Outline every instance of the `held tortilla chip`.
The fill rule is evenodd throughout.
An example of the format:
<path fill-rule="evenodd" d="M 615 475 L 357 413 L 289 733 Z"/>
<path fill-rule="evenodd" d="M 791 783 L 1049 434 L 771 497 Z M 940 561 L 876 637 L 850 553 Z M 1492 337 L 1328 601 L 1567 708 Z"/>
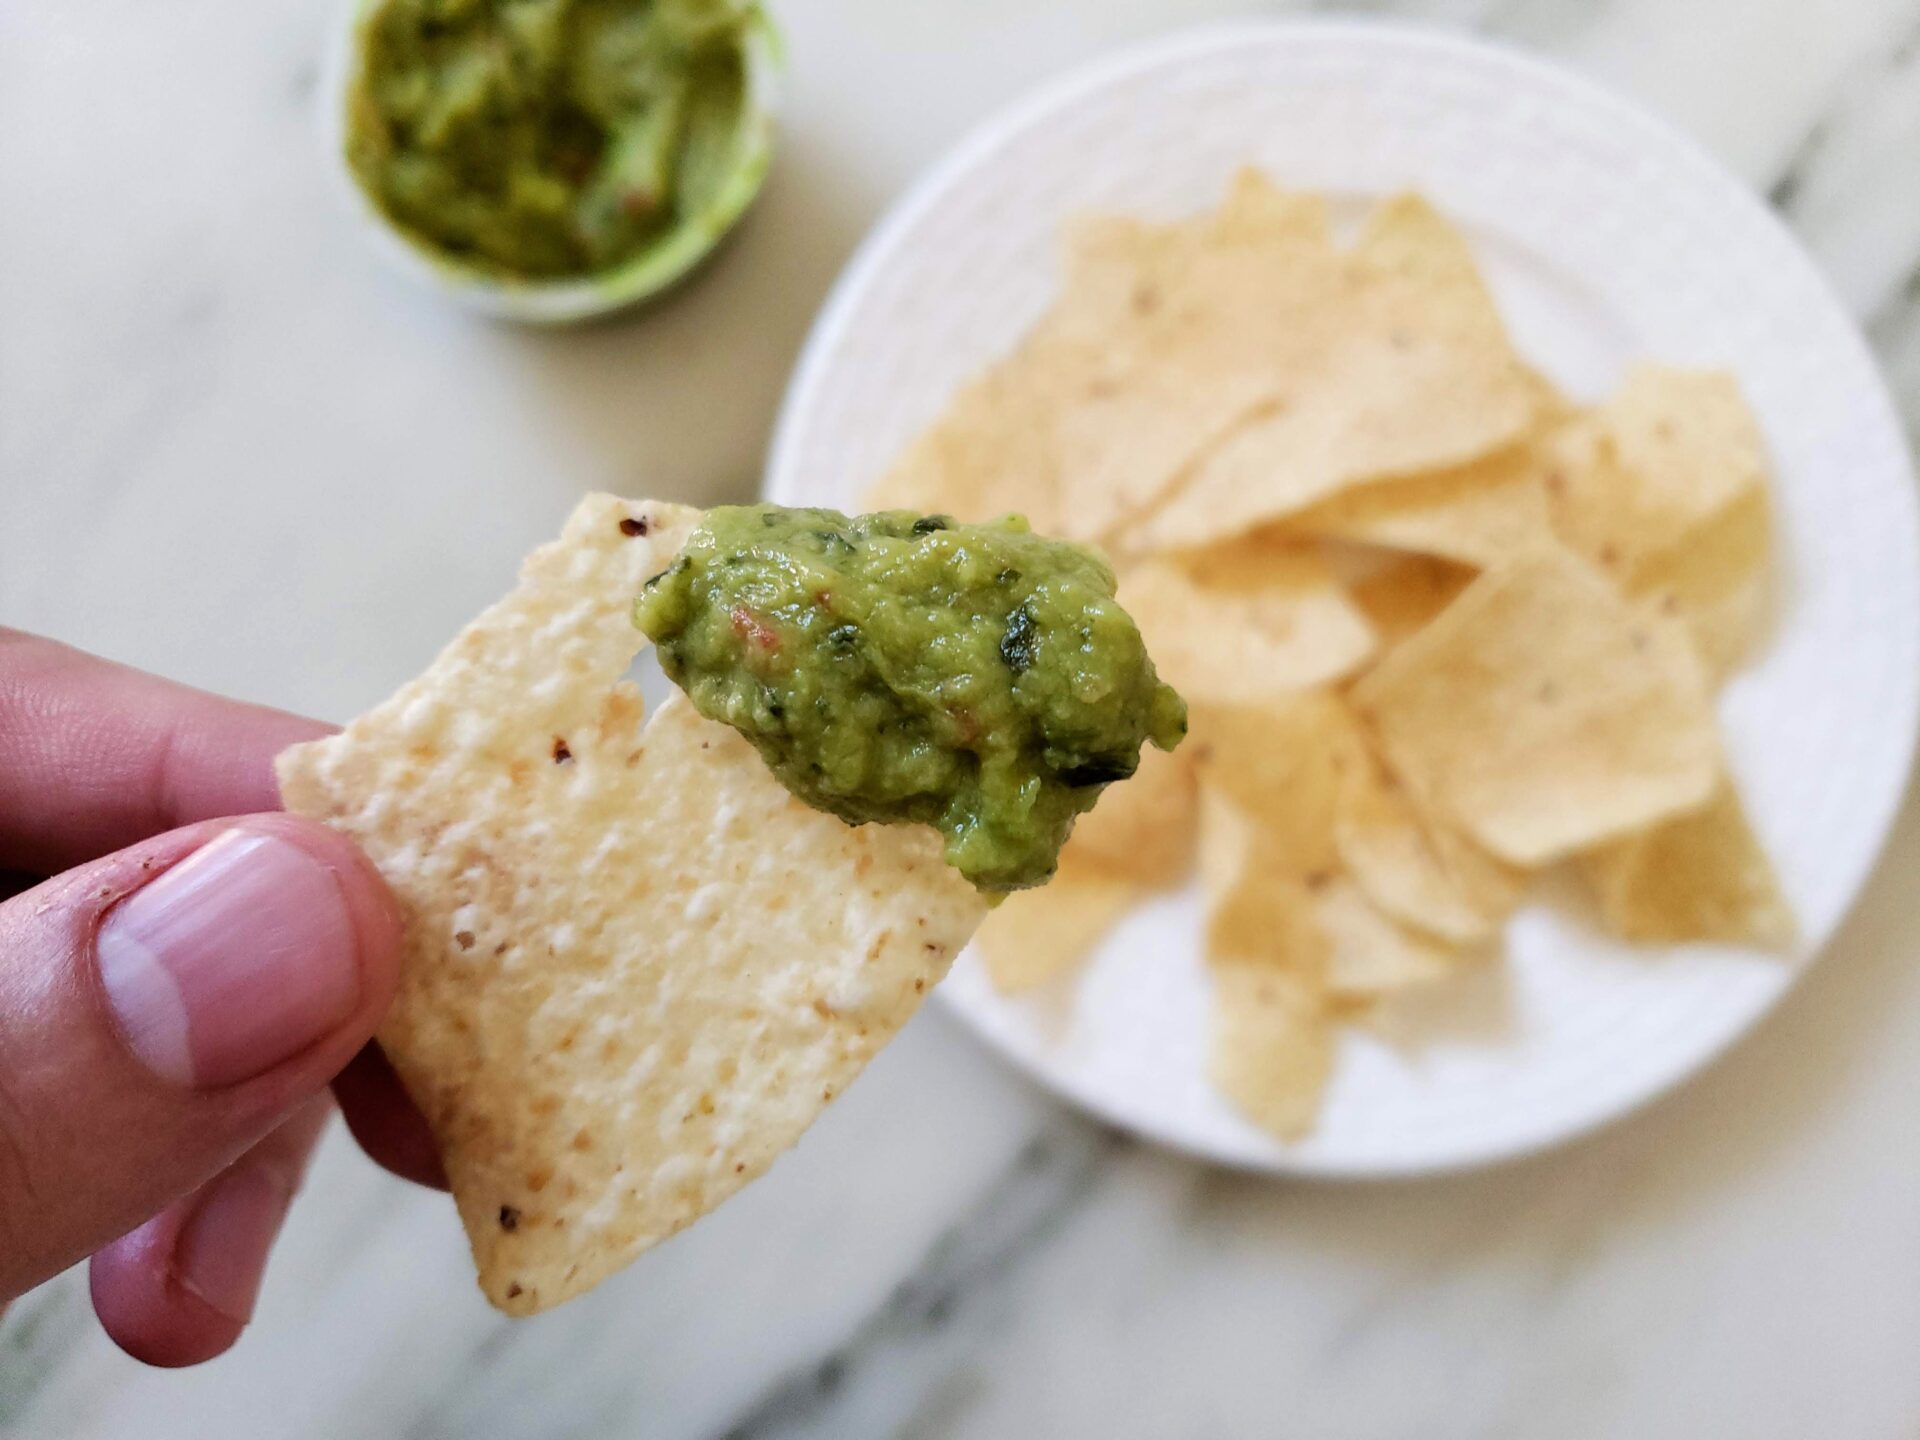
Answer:
<path fill-rule="evenodd" d="M 1785 949 L 1793 940 L 1795 923 L 1770 862 L 1753 831 L 1733 785 L 1723 782 L 1708 806 L 1592 852 L 1582 860 L 1608 930 L 1628 940 L 1652 943 L 1703 941 Z"/>
<path fill-rule="evenodd" d="M 1371 655 L 1375 642 L 1370 626 L 1324 559 L 1312 549 L 1254 537 L 1184 558 L 1147 560 L 1121 572 L 1118 598 L 1138 625 L 1161 675 L 1192 703 L 1245 704 L 1281 697 L 1352 673 Z"/>
<path fill-rule="evenodd" d="M 601 495 L 583 500 L 559 540 L 530 555 L 517 590 L 476 619 L 418 678 L 332 738 L 292 748 L 278 762 L 285 804 L 353 835 L 382 870 L 407 912 L 407 950 L 398 997 L 379 1038 L 437 1137 L 488 1299 L 511 1314 L 532 1314 L 580 1293 L 720 1202 L 769 1166 L 909 1016 L 983 916 L 984 901 L 941 857 L 938 835 L 923 827 L 850 827 L 793 799 L 736 732 L 702 718 L 677 694 L 642 728 L 638 690 L 621 678 L 644 641 L 628 620 L 631 596 L 674 555 L 698 511 Z"/>
<path fill-rule="evenodd" d="M 1353 688 L 1353 704 L 1374 729 L 1393 769 L 1429 804 L 1500 858 L 1517 865 L 1540 865 L 1706 803 L 1719 773 L 1719 745 L 1701 667 L 1683 633 L 1624 602 L 1599 574 L 1570 553 L 1545 550 L 1485 574 L 1424 631 L 1400 645 Z"/>

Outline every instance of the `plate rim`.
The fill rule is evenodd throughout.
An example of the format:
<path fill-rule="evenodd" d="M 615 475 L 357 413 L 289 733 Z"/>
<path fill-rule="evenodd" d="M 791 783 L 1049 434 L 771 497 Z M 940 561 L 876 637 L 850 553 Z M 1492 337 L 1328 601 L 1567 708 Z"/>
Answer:
<path fill-rule="evenodd" d="M 901 190 L 850 254 L 818 312 L 792 371 L 769 441 L 762 487 L 770 500 L 791 501 L 790 463 L 806 406 L 868 285 L 901 240 L 984 155 L 1087 95 L 1146 72 L 1234 46 L 1331 43 L 1423 50 L 1444 62 L 1504 65 L 1529 83 L 1558 91 L 1576 103 L 1620 117 L 1692 169 L 1795 258 L 1872 383 L 1860 402 L 1875 410 L 1907 477 L 1903 506 L 1914 552 L 1920 556 L 1920 486 L 1915 483 L 1912 444 L 1878 358 L 1826 272 L 1782 218 L 1703 144 L 1667 117 L 1577 71 L 1512 45 L 1437 25 L 1367 17 L 1228 20 L 1186 27 L 1100 54 L 1034 86 L 977 122 Z M 1229 1149 L 1117 1106 L 1100 1088 L 1063 1069 L 1045 1068 L 943 985 L 935 988 L 943 1011 L 1028 1081 L 1110 1125 L 1173 1151 L 1241 1172 L 1330 1181 L 1392 1181 L 1455 1174 L 1512 1162 L 1581 1140 L 1637 1115 L 1720 1062 L 1738 1043 L 1755 1032 L 1830 948 L 1876 873 L 1913 783 L 1920 742 L 1920 668 L 1902 686 L 1897 732 L 1899 768 L 1861 831 L 1869 843 L 1829 929 L 1793 961 L 1777 986 L 1758 1000 L 1729 1010 L 1718 1031 L 1689 1060 L 1623 1102 L 1541 1135 L 1521 1135 L 1448 1158 L 1371 1161 L 1309 1157 L 1285 1145 L 1265 1155 Z M 1909 585 L 1909 619 L 1920 623 L 1920 581 Z"/>

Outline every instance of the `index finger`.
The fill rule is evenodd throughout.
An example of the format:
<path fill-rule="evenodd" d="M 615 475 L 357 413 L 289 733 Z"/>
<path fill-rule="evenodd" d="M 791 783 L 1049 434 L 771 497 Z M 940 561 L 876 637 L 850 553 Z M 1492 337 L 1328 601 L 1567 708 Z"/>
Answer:
<path fill-rule="evenodd" d="M 272 758 L 288 745 L 327 733 L 332 727 L 269 708 L 231 701 L 108 662 L 55 642 L 0 627 L 0 872 L 16 870 L 45 875 L 193 821 L 280 808 Z"/>

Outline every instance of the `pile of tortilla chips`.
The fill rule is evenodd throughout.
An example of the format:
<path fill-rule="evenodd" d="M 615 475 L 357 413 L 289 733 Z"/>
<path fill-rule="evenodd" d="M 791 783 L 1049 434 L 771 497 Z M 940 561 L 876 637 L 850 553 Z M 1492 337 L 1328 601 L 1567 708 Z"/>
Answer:
<path fill-rule="evenodd" d="M 1192 739 L 1174 756 L 1153 752 L 1080 823 L 1052 885 L 1009 899 L 978 937 L 994 979 L 1007 990 L 1039 985 L 1071 968 L 1140 897 L 1198 876 L 1209 904 L 1205 946 L 1214 982 L 1212 1075 L 1249 1118 L 1286 1137 L 1310 1129 L 1334 1058 L 1334 1028 L 1384 999 L 1488 963 L 1535 873 L 1569 863 L 1588 880 L 1603 925 L 1631 940 L 1785 945 L 1793 922 L 1724 770 L 1712 690 L 1750 648 L 1766 616 L 1769 536 L 1766 455 L 1755 423 L 1729 375 L 1643 366 L 1596 408 L 1576 408 L 1518 356 L 1462 237 L 1422 199 L 1381 204 L 1351 246 L 1336 242 L 1321 198 L 1284 192 L 1248 171 L 1217 211 L 1168 225 L 1102 216 L 1073 230 L 1062 295 L 1015 352 L 965 388 L 869 495 L 870 503 L 981 518 L 1020 510 L 1040 529 L 1103 546 L 1162 672 L 1192 703 Z"/>

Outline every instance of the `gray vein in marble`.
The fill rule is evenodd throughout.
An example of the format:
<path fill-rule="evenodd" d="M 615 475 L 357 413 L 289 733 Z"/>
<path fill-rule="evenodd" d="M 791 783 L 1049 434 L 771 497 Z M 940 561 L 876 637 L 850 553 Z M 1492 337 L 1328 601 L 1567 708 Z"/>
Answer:
<path fill-rule="evenodd" d="M 302 118 L 306 116 L 313 102 L 319 82 L 320 68 L 317 60 L 309 56 L 303 58 L 294 66 L 287 85 L 286 93 Z"/>
<path fill-rule="evenodd" d="M 1472 30 L 1507 41 L 1564 48 L 1585 26 L 1597 20 L 1607 7 L 1595 0 L 1313 0 L 1309 10 L 1330 16 L 1362 14 L 1397 20 L 1415 20 Z"/>
<path fill-rule="evenodd" d="M 1768 202 L 1790 218 L 1806 183 L 1809 173 L 1826 150 L 1833 116 L 1824 113 L 1809 129 L 1766 192 Z"/>
<path fill-rule="evenodd" d="M 1847 83 L 1843 83 L 1833 103 L 1816 118 L 1766 191 L 1768 201 L 1791 218 L 1811 174 L 1826 156 L 1836 129 L 1873 96 L 1875 89 L 1897 79 L 1899 73 L 1920 58 L 1920 11 L 1885 53 L 1877 57 Z"/>
<path fill-rule="evenodd" d="M 723 1432 L 723 1440 L 786 1440 L 878 1433 L 872 1423 L 849 1423 L 850 1416 L 906 1409 L 891 1416 L 886 1433 L 928 1440 L 954 1431 L 985 1384 L 969 1358 L 991 1334 L 1006 1283 L 1024 1259 L 1058 1233 L 1096 1188 L 1115 1156 L 1131 1144 L 1112 1132 L 1064 1114 L 1032 1140 L 976 1207 L 937 1241 L 921 1265 L 838 1348 L 771 1387 Z"/>
<path fill-rule="evenodd" d="M 1798 232 L 1857 315 L 1875 317 L 1895 300 L 1920 261 L 1920 193 L 1908 181 L 1905 158 L 1920 127 L 1920 8 L 1884 43 L 1838 78 L 1820 111 L 1811 118 L 1765 189 L 1768 198 Z"/>
<path fill-rule="evenodd" d="M 4 1329 L 0 1329 L 0 1437 L 16 1433 L 14 1427 L 26 1415 L 40 1389 L 53 1377 L 91 1321 L 91 1312 L 81 1271 L 75 1270 L 21 1298 L 7 1314 Z"/>

